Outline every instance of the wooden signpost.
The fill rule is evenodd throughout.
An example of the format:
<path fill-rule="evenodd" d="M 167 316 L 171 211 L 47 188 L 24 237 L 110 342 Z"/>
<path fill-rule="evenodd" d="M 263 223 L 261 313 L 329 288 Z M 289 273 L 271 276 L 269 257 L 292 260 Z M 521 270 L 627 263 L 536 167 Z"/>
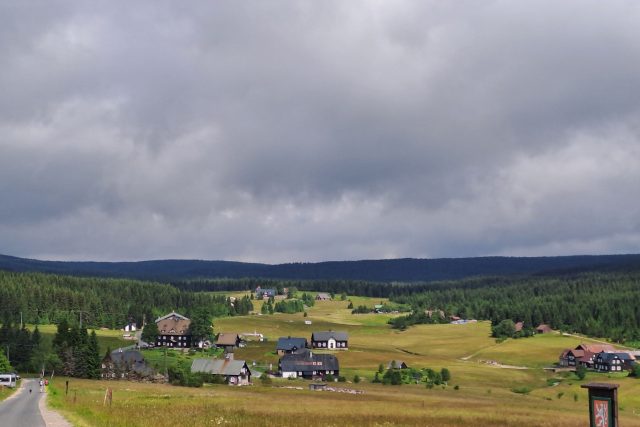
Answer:
<path fill-rule="evenodd" d="M 589 407 L 590 427 L 618 427 L 618 407 L 617 394 L 618 384 L 600 383 L 590 383 L 580 386 L 589 390 Z"/>

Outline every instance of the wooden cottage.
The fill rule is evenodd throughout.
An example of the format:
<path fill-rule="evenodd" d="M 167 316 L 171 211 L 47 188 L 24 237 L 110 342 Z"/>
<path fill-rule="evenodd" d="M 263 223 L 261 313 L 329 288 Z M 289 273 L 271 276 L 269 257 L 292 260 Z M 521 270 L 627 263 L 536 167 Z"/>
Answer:
<path fill-rule="evenodd" d="M 404 361 L 398 360 L 393 360 L 387 365 L 387 369 L 406 369 L 409 367 L 408 366 Z"/>
<path fill-rule="evenodd" d="M 324 331 L 312 333 L 311 340 L 311 344 L 312 348 L 316 349 L 339 350 L 348 350 L 348 335 L 346 332 Z"/>
<path fill-rule="evenodd" d="M 175 348 L 190 348 L 192 344 L 192 337 L 189 330 L 191 322 L 191 320 L 186 317 L 175 312 L 169 314 L 158 318 L 155 322 L 157 326 L 159 334 L 156 339 L 156 346 L 161 346 Z"/>
<path fill-rule="evenodd" d="M 307 338 L 302 338 L 292 337 L 288 337 L 280 337 L 276 347 L 277 353 L 280 357 L 285 354 L 294 353 L 305 350 L 308 346 Z"/>
<path fill-rule="evenodd" d="M 319 301 L 328 301 L 332 299 L 330 294 L 326 293 L 318 293 L 315 299 Z"/>
<path fill-rule="evenodd" d="M 537 327 L 536 328 L 536 333 L 539 334 L 544 334 L 553 332 L 553 331 L 549 325 L 545 324 L 541 324 Z"/>
<path fill-rule="evenodd" d="M 332 375 L 337 378 L 339 374 L 339 364 L 338 360 L 334 355 L 328 354 L 316 354 L 308 350 L 298 353 L 286 354 L 280 358 L 278 366 L 279 374 L 284 378 L 324 379 L 328 375 Z"/>
<path fill-rule="evenodd" d="M 155 371 L 147 365 L 141 352 L 137 350 L 125 350 L 119 349 L 108 354 L 101 360 L 101 379 L 121 379 L 138 380 L 155 377 Z"/>
<path fill-rule="evenodd" d="M 228 385 L 242 386 L 243 385 L 251 385 L 251 372 L 248 366 L 244 360 L 235 360 L 231 357 L 223 359 L 194 359 L 192 363 L 191 370 L 192 373 L 204 373 L 212 375 L 224 377 L 225 381 Z"/>
<path fill-rule="evenodd" d="M 239 335 L 236 333 L 219 333 L 216 342 L 216 346 L 220 348 L 224 348 L 225 352 L 233 352 L 234 349 L 239 346 L 241 341 Z"/>
<path fill-rule="evenodd" d="M 594 370 L 601 372 L 619 372 L 631 369 L 634 358 L 628 353 L 623 352 L 615 353 L 611 353 L 601 352 L 596 355 L 594 361 Z"/>

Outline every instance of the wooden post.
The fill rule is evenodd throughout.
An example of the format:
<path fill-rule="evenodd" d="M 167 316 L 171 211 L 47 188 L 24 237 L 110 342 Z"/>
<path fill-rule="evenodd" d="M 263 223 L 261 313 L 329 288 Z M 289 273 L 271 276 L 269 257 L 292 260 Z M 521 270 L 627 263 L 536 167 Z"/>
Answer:
<path fill-rule="evenodd" d="M 65 395 L 68 395 L 69 386 L 69 382 L 70 381 L 66 380 L 65 385 Z"/>
<path fill-rule="evenodd" d="M 602 383 L 589 383 L 580 387 L 588 389 L 589 397 L 589 411 L 590 427 L 618 427 L 618 405 L 617 394 L 618 384 Z"/>
<path fill-rule="evenodd" d="M 107 388 L 105 392 L 104 400 L 103 402 L 103 406 L 106 406 L 107 400 L 109 403 L 109 407 L 113 406 L 112 405 L 112 390 L 111 388 Z"/>

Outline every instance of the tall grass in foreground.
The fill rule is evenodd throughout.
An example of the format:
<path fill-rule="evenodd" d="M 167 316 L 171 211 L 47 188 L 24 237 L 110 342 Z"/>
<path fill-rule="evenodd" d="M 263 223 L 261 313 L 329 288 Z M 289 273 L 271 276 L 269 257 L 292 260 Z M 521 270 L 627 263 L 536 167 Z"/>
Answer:
<path fill-rule="evenodd" d="M 570 399 L 549 401 L 497 391 L 490 394 L 448 389 L 427 390 L 421 386 L 388 387 L 369 384 L 362 386 L 366 393 L 362 395 L 307 391 L 304 382 L 284 382 L 284 385 L 303 386 L 303 390 L 256 386 L 241 388 L 233 388 L 223 385 L 192 389 L 150 384 L 80 380 L 71 379 L 69 395 L 64 395 L 64 378 L 53 381 L 49 397 L 50 406 L 62 410 L 77 426 L 144 427 L 241 425 L 246 426 L 285 426 L 302 424 L 306 426 L 559 426 L 583 426 L 586 418 L 579 404 Z M 111 407 L 102 404 L 107 386 L 113 388 L 113 403 Z"/>

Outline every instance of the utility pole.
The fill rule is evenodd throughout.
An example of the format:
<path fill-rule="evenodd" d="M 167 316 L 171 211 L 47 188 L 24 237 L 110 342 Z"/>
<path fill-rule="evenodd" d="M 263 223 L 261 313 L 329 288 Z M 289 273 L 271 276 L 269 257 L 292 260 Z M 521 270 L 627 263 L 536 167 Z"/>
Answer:
<path fill-rule="evenodd" d="M 22 311 L 20 311 L 20 329 L 24 328 L 23 327 L 23 320 Z"/>
<path fill-rule="evenodd" d="M 82 311 L 80 311 L 79 314 L 79 328 L 82 329 Z"/>

